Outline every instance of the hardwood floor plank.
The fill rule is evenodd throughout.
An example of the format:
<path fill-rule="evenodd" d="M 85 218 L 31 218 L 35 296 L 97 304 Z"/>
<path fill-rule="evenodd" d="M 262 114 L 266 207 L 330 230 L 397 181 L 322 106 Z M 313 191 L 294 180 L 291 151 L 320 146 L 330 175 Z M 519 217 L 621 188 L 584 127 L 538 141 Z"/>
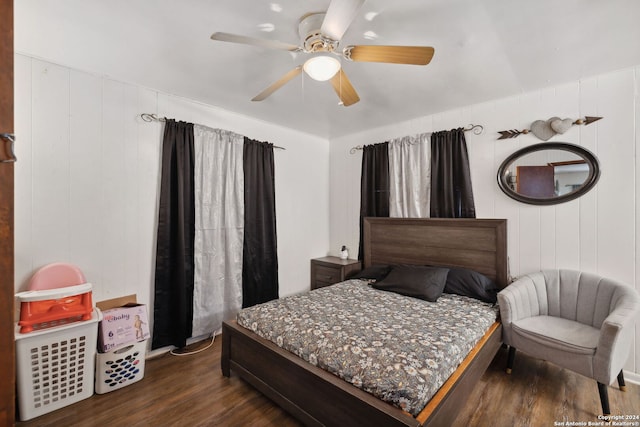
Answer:
<path fill-rule="evenodd" d="M 25 422 L 17 422 L 16 427 L 53 426 L 96 426 L 203 426 L 300 427 L 301 424 L 238 377 L 226 378 L 222 376 L 220 366 L 221 340 L 219 336 L 211 348 L 194 355 L 178 357 L 167 354 L 147 361 L 144 378 L 139 382 L 109 393 L 98 395 L 61 409 Z M 596 383 L 592 380 L 559 368 L 547 362 L 533 359 L 518 352 L 511 376 L 505 373 L 507 350 L 502 348 L 472 393 L 466 405 L 451 423 L 453 427 L 515 426 L 526 427 L 554 426 L 555 422 L 597 421 L 600 405 Z M 627 383 L 627 393 L 620 392 L 617 387 L 609 387 L 610 402 L 613 414 L 628 415 L 640 415 L 640 386 Z M 191 346 L 196 349 L 206 346 L 208 341 Z"/>
<path fill-rule="evenodd" d="M 531 358 L 520 353 L 517 354 L 512 375 L 505 374 L 507 354 L 506 349 L 501 349 L 481 380 L 472 393 L 467 404 L 452 425 L 481 427 L 498 426 L 516 426 L 525 427 L 554 426 L 556 422 L 597 422 L 601 411 L 597 388 L 595 381 L 556 366 L 551 363 Z M 612 413 L 620 415 L 640 415 L 640 386 L 633 384 L 633 391 L 630 387 L 625 394 L 616 387 L 608 387 Z"/>

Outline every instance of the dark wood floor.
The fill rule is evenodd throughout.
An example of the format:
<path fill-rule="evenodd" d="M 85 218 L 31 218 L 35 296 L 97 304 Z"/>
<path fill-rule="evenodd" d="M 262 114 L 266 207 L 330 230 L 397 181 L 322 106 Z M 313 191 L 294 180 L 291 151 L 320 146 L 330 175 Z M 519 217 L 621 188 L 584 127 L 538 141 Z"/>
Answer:
<path fill-rule="evenodd" d="M 46 426 L 111 426 L 235 426 L 276 427 L 299 426 L 300 424 L 250 386 L 235 376 L 224 378 L 220 370 L 220 336 L 211 348 L 192 356 L 181 357 L 166 355 L 147 361 L 144 378 L 139 382 L 103 395 L 97 395 L 67 407 L 25 422 L 16 423 L 18 427 Z M 506 350 L 501 349 L 456 420 L 452 420 L 451 426 L 504 426 L 539 427 L 559 425 L 554 422 L 596 422 L 600 407 L 596 382 L 546 363 L 518 354 L 512 376 L 504 373 Z M 640 386 L 629 383 L 625 394 L 613 387 L 609 388 L 612 413 L 618 415 L 640 415 Z M 198 343 L 195 348 L 209 343 Z"/>

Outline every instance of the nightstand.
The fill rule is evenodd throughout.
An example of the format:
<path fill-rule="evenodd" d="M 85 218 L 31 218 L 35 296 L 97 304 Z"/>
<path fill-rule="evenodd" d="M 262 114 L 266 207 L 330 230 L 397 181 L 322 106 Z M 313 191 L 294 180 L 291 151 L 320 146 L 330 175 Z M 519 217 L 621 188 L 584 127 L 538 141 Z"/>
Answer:
<path fill-rule="evenodd" d="M 345 280 L 348 276 L 361 270 L 361 261 L 350 259 L 343 259 L 333 256 L 318 258 L 311 260 L 311 290 L 331 285 Z"/>

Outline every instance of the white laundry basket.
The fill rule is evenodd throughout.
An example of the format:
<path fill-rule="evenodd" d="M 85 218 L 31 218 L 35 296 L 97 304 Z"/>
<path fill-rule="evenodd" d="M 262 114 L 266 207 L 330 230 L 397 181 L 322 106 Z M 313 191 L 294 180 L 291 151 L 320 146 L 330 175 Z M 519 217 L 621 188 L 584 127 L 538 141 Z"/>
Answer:
<path fill-rule="evenodd" d="M 96 360 L 96 367 L 95 390 L 97 394 L 102 394 L 116 390 L 141 380 L 144 376 L 144 372 L 146 349 L 146 339 L 127 346 L 121 349 L 105 353 L 97 353 Z"/>
<path fill-rule="evenodd" d="M 91 320 L 82 321 L 42 330 L 21 334 L 19 324 L 15 329 L 17 382 L 19 419 L 23 421 L 45 414 L 92 396 L 94 391 L 95 357 L 96 352 L 98 315 L 94 308 Z"/>

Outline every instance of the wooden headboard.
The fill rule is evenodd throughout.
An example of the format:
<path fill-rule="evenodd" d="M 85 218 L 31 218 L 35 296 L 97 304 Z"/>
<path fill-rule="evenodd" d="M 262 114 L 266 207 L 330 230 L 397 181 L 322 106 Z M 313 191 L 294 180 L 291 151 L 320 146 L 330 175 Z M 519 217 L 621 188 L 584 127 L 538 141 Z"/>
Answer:
<path fill-rule="evenodd" d="M 469 268 L 485 275 L 493 280 L 503 289 L 508 283 L 507 234 L 506 219 L 437 219 L 377 218 L 369 217 L 364 219 L 364 266 L 399 264 L 447 266 Z"/>

